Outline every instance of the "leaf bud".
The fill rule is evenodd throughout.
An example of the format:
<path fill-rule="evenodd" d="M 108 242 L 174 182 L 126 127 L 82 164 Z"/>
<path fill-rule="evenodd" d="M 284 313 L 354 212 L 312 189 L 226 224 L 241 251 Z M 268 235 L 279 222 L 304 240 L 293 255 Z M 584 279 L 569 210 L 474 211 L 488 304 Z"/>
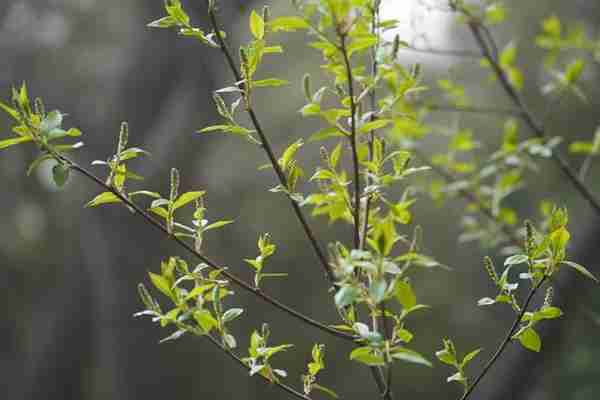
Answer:
<path fill-rule="evenodd" d="M 179 172 L 176 168 L 172 168 L 171 171 L 171 185 L 170 200 L 173 201 L 178 197 L 179 188 L 180 182 L 180 176 Z"/>
<path fill-rule="evenodd" d="M 34 101 L 35 113 L 40 116 L 40 118 L 44 119 L 46 114 L 45 111 L 45 107 L 43 102 L 41 98 L 37 97 Z"/>
<path fill-rule="evenodd" d="M 312 102 L 311 80 L 310 74 L 306 73 L 303 77 L 303 86 L 304 94 L 308 102 Z"/>
<path fill-rule="evenodd" d="M 124 121 L 121 124 L 119 138 L 117 154 L 119 154 L 124 150 L 125 150 L 128 144 L 129 132 L 128 123 Z"/>
<path fill-rule="evenodd" d="M 262 13 L 262 17 L 266 25 L 270 20 L 271 15 L 270 11 L 270 7 L 267 5 L 266 4 L 263 8 Z"/>
<path fill-rule="evenodd" d="M 546 292 L 544 300 L 543 307 L 550 307 L 552 304 L 554 292 L 554 290 L 552 286 L 549 286 L 546 291 Z"/>
<path fill-rule="evenodd" d="M 499 278 L 496 270 L 492 260 L 490 257 L 486 256 L 485 258 L 484 256 L 484 265 L 487 272 L 490 278 L 493 282 L 498 282 Z"/>

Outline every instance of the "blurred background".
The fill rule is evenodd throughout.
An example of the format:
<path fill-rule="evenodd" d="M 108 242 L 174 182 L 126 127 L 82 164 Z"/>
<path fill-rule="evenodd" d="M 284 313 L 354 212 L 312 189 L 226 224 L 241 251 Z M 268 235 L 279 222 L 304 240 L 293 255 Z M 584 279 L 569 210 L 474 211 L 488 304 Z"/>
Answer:
<path fill-rule="evenodd" d="M 69 114 L 67 125 L 81 128 L 87 146 L 74 156 L 82 165 L 113 154 L 120 121 L 130 121 L 130 143 L 151 151 L 152 157 L 136 163 L 134 169 L 147 178 L 143 187 L 167 193 L 169 168 L 181 168 L 183 188 L 207 190 L 208 219 L 236 219 L 236 223 L 208 236 L 206 246 L 211 256 L 239 275 L 251 280 L 250 270 L 239 260 L 256 256 L 256 237 L 270 231 L 279 250 L 270 263 L 271 269 L 290 273 L 289 279 L 265 283 L 270 294 L 320 320 L 335 323 L 336 313 L 316 261 L 284 197 L 266 191 L 275 184 L 271 171 L 255 169 L 266 161 L 259 149 L 226 135 L 196 135 L 195 130 L 218 121 L 209 93 L 232 82 L 220 53 L 166 31 L 146 29 L 145 24 L 163 15 L 162 1 L 72 0 L 13 0 L 0 3 L 0 90 L 8 99 L 10 87 L 26 80 L 32 95 L 44 98 L 47 109 L 59 109 Z M 181 399 L 215 396 L 222 398 L 283 398 L 284 394 L 256 379 L 248 379 L 247 374 L 202 339 L 188 337 L 158 346 L 158 341 L 170 333 L 145 320 L 132 318 L 141 307 L 135 287 L 169 255 L 187 256 L 142 221 L 118 206 L 84 210 L 83 205 L 99 192 L 93 184 L 75 175 L 62 191 L 52 186 L 48 164 L 28 179 L 24 171 L 35 152 L 24 146 L 1 151 L 0 242 L 0 396 L 7 399 Z M 458 222 L 465 204 L 457 199 L 440 208 L 424 196 L 415 210 L 415 221 L 424 227 L 426 252 L 454 269 L 450 272 L 419 272 L 413 279 L 420 301 L 434 307 L 411 318 L 415 348 L 432 359 L 443 337 L 452 337 L 462 352 L 480 346 L 486 350 L 470 371 L 473 375 L 496 346 L 512 319 L 500 308 L 478 308 L 475 301 L 492 291 L 480 260 L 494 251 L 475 244 L 457 244 Z M 600 392 L 600 317 L 600 293 L 587 280 L 564 273 L 556 297 L 567 316 L 543 329 L 544 350 L 534 355 L 511 345 L 473 399 L 594 399 Z M 591 137 L 597 125 L 600 95 L 598 63 L 586 69 L 584 91 L 590 100 L 586 105 L 571 96 L 551 106 L 538 90 L 547 78 L 541 67 L 542 52 L 532 44 L 542 19 L 554 13 L 567 23 L 579 22 L 590 36 L 597 37 L 600 20 L 600 2 L 545 0 L 530 2 L 510 0 L 510 21 L 493 30 L 502 46 L 515 38 L 520 48 L 519 63 L 527 76 L 524 93 L 534 112 L 546 116 L 551 135 L 565 136 L 566 141 Z M 288 368 L 290 383 L 298 387 L 313 343 L 325 343 L 327 368 L 321 382 L 346 398 L 375 398 L 375 387 L 367 368 L 347 361 L 350 346 L 309 327 L 298 328 L 298 322 L 241 292 L 231 299 L 247 311 L 235 325 L 241 352 L 245 355 L 250 331 L 269 321 L 273 343 L 292 342 L 297 347 L 279 356 L 277 364 Z M 306 48 L 303 34 L 279 35 L 287 55 L 267 59 L 269 73 L 292 81 L 292 90 L 274 90 L 260 97 L 256 109 L 276 149 L 280 150 L 298 136 L 306 138 L 320 128 L 318 122 L 302 120 L 297 112 L 304 105 L 300 79 L 307 69 L 318 75 L 319 53 Z M 545 197 L 570 207 L 573 238 L 571 258 L 598 273 L 598 220 L 550 162 L 545 162 L 540 172 L 529 177 L 530 189 L 511 197 L 511 204 L 524 216 L 537 217 L 536 202 Z M 402 20 L 401 38 L 416 45 L 476 51 L 474 41 L 452 16 L 437 9 L 435 1 L 383 0 L 384 15 Z M 462 83 L 479 105 L 508 107 L 506 96 L 488 78 L 476 60 L 401 51 L 403 64 L 422 63 L 427 81 L 450 76 Z M 455 399 L 460 389 L 444 381 L 451 371 L 437 362 L 433 369 L 397 363 L 393 390 L 400 399 Z M 471 126 L 481 142 L 498 143 L 504 116 L 436 113 L 430 115 L 431 124 Z M 247 39 L 247 18 L 252 8 L 261 8 L 264 2 L 221 0 L 220 18 L 235 47 Z M 312 221 L 323 241 L 350 234 L 321 220 Z M 186 9 L 199 26 L 207 26 L 203 1 L 185 1 Z M 600 196 L 599 169 L 593 166 L 587 183 Z M 273 15 L 291 14 L 287 1 L 273 1 Z M 302 153 L 317 155 L 318 145 L 309 144 Z M 1 131 L 8 132 L 9 121 L 4 115 L 0 120 Z M 317 161 L 306 155 L 306 164 Z"/>

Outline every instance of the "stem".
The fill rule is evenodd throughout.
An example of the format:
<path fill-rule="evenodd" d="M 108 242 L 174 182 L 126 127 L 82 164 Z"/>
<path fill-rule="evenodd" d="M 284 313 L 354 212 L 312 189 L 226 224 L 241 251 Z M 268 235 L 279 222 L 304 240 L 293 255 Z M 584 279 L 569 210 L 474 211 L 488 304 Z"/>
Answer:
<path fill-rule="evenodd" d="M 355 341 L 352 335 L 337 330 L 315 320 L 282 303 L 276 299 L 266 294 L 262 290 L 251 285 L 236 276 L 225 270 L 212 260 L 196 251 L 193 247 L 181 239 L 169 233 L 167 229 L 158 221 L 142 208 L 133 202 L 124 194 L 112 187 L 108 185 L 99 178 L 84 168 L 62 155 L 53 152 L 54 157 L 66 164 L 69 168 L 78 172 L 89 179 L 94 182 L 105 190 L 111 192 L 121 200 L 124 204 L 132 209 L 148 223 L 156 228 L 180 246 L 209 266 L 212 270 L 220 270 L 222 274 L 239 287 L 246 291 L 251 293 L 260 298 L 264 301 L 292 316 L 314 327 L 337 337 L 350 341 Z"/>
<path fill-rule="evenodd" d="M 289 197 L 291 203 L 294 211 L 314 251 L 322 266 L 328 280 L 332 285 L 335 281 L 335 278 L 325 255 L 320 247 L 313 231 L 310 227 L 302 211 L 298 202 L 291 197 Z M 281 185 L 288 189 L 288 183 L 285 175 L 281 168 L 270 143 L 264 131 L 252 106 L 249 103 L 246 110 L 260 139 L 262 147 L 265 151 L 272 166 L 275 171 Z M 225 57 L 236 82 L 242 81 L 243 79 L 237 67 L 229 49 L 221 33 L 214 9 L 208 7 L 208 13 L 211 25 L 220 48 Z"/>
<path fill-rule="evenodd" d="M 346 34 L 340 34 L 341 43 L 339 49 L 343 56 L 347 76 L 350 101 L 351 121 L 351 133 L 350 138 L 352 155 L 354 178 L 354 222 L 355 226 L 354 233 L 354 248 L 360 248 L 360 205 L 361 201 L 360 168 L 357 149 L 357 134 L 356 117 L 357 105 L 354 96 L 354 81 L 352 69 L 346 45 Z"/>
<path fill-rule="evenodd" d="M 368 195 L 366 201 L 362 231 L 360 235 L 360 243 L 359 248 L 363 249 L 368 232 L 369 224 L 369 216 L 372 200 L 372 195 Z M 371 33 L 379 38 L 379 34 L 378 30 L 380 15 L 380 7 L 381 1 L 377 0 L 374 4 Z M 371 76 L 375 81 L 378 71 L 377 55 L 379 48 L 379 40 L 371 52 Z M 369 94 L 370 100 L 370 110 L 373 114 L 369 120 L 374 121 L 376 116 L 375 112 L 376 108 L 376 90 L 374 85 Z M 376 135 L 376 131 L 372 130 L 369 135 L 369 161 L 372 161 L 373 157 L 373 148 Z M 370 182 L 369 175 L 366 173 L 365 180 L 365 186 L 369 186 Z"/>
<path fill-rule="evenodd" d="M 473 391 L 483 378 L 489 371 L 499 358 L 511 340 L 512 336 L 518 327 L 529 305 L 535 294 L 546 280 L 547 276 L 544 276 L 536 285 L 532 287 L 520 312 L 510 328 L 507 332 L 505 337 L 492 357 L 488 361 L 481 372 L 459 400 L 467 400 Z"/>
<path fill-rule="evenodd" d="M 518 109 L 521 110 L 521 117 L 538 138 L 546 139 L 546 134 L 544 126 L 538 121 L 525 104 L 523 99 L 516 89 L 510 82 L 506 74 L 493 53 L 497 47 L 493 37 L 482 23 L 482 22 L 469 15 L 467 11 L 461 10 L 470 19 L 467 24 L 477 43 L 481 51 L 483 57 L 488 60 L 491 67 L 505 92 Z M 559 167 L 576 189 L 594 210 L 596 214 L 600 215 L 600 203 L 589 190 L 563 155 L 556 150 L 552 150 L 552 157 Z"/>

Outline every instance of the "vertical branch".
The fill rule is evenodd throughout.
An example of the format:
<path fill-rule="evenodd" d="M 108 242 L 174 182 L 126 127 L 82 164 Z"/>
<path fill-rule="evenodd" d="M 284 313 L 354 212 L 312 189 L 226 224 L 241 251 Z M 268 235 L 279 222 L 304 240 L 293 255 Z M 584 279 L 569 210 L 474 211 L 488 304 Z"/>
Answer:
<path fill-rule="evenodd" d="M 354 243 L 354 248 L 360 248 L 360 210 L 361 196 L 360 167 L 358 158 L 357 143 L 357 125 L 356 120 L 357 106 L 354 94 L 354 79 L 348 51 L 346 45 L 347 35 L 344 33 L 340 33 L 340 40 L 341 38 L 340 48 L 344 61 L 348 83 L 348 92 L 350 99 L 351 123 L 351 130 L 350 139 L 352 155 L 354 182 L 354 208 L 353 212 L 355 228 L 353 233 Z"/>
<path fill-rule="evenodd" d="M 380 16 L 380 0 L 375 0 L 374 7 L 372 11 L 373 15 L 371 33 L 377 35 L 378 39 L 377 45 L 372 48 L 371 55 L 371 76 L 375 81 L 378 71 L 377 53 L 379 49 L 379 33 L 378 28 Z M 363 220 L 362 232 L 360 236 L 360 248 L 363 250 L 368 231 L 369 223 L 369 215 L 371 207 L 372 197 L 369 195 L 366 200 L 364 215 Z M 370 92 L 369 96 L 370 102 L 370 111 L 372 112 L 371 121 L 375 121 L 376 99 L 376 89 L 374 85 L 373 88 Z M 373 157 L 373 145 L 376 135 L 376 131 L 372 130 L 369 135 L 369 160 L 371 161 Z M 365 186 L 368 187 L 370 181 L 367 174 L 365 177 Z"/>

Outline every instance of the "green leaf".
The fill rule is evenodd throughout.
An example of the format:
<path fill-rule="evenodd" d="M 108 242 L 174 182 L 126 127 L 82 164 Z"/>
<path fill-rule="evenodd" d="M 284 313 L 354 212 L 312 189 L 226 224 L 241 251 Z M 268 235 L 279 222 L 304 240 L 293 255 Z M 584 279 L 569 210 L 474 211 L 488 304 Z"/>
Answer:
<path fill-rule="evenodd" d="M 600 283 L 600 281 L 589 271 L 583 266 L 577 263 L 570 261 L 562 261 L 562 264 L 565 264 L 569 266 L 585 276 L 591 279 L 597 283 Z"/>
<path fill-rule="evenodd" d="M 457 362 L 455 358 L 448 350 L 444 349 L 440 350 L 435 353 L 436 357 L 442 362 L 446 364 L 454 366 Z"/>
<path fill-rule="evenodd" d="M 310 136 L 311 137 L 307 140 L 310 142 L 318 141 L 330 138 L 339 137 L 345 137 L 345 134 L 337 128 L 335 127 L 329 127 L 321 130 L 317 132 Z"/>
<path fill-rule="evenodd" d="M 553 319 L 561 317 L 563 314 L 562 310 L 560 308 L 552 306 L 545 306 L 540 310 L 535 313 L 534 312 L 535 318 L 536 319 Z"/>
<path fill-rule="evenodd" d="M 528 256 L 523 254 L 519 254 L 511 256 L 505 260 L 504 264 L 505 266 L 525 263 L 529 260 Z"/>
<path fill-rule="evenodd" d="M 354 303 L 360 295 L 360 290 L 353 286 L 344 286 L 336 293 L 335 298 L 335 303 L 338 308 L 342 308 L 350 305 Z"/>
<path fill-rule="evenodd" d="M 338 399 L 339 397 L 334 391 L 321 385 L 317 383 L 313 383 L 311 386 L 312 388 L 323 392 L 327 394 L 335 399 Z"/>
<path fill-rule="evenodd" d="M 474 350 L 467 354 L 463 359 L 461 363 L 461 365 L 463 368 L 471 361 L 480 353 L 482 349 L 480 348 L 475 350 Z"/>
<path fill-rule="evenodd" d="M 100 194 L 93 199 L 89 202 L 87 203 L 85 207 L 95 207 L 103 204 L 116 203 L 122 202 L 121 201 L 121 199 L 111 192 L 105 192 Z"/>
<path fill-rule="evenodd" d="M 168 297 L 170 298 L 172 297 L 172 293 L 170 285 L 168 280 L 162 276 L 151 272 L 148 272 L 149 276 L 153 284 L 157 289 Z"/>
<path fill-rule="evenodd" d="M 540 337 L 537 333 L 533 328 L 529 327 L 520 332 L 516 338 L 517 338 L 524 347 L 530 350 L 537 352 L 541 351 L 541 345 L 542 345 Z"/>
<path fill-rule="evenodd" d="M 254 10 L 253 10 L 250 17 L 250 30 L 255 39 L 260 40 L 264 39 L 265 31 L 265 23 L 262 17 Z"/>
<path fill-rule="evenodd" d="M 377 119 L 377 120 L 365 123 L 358 130 L 359 133 L 367 133 L 372 131 L 375 130 L 383 128 L 394 121 L 387 119 Z"/>
<path fill-rule="evenodd" d="M 370 366 L 381 366 L 385 365 L 384 359 L 382 355 L 373 354 L 373 350 L 369 347 L 365 346 L 366 347 L 360 347 L 353 350 L 350 355 L 350 359 L 363 363 Z"/>
<path fill-rule="evenodd" d="M 63 114 L 58 110 L 54 110 L 47 114 L 46 118 L 42 121 L 40 125 L 40 129 L 43 134 L 47 134 L 53 130 L 61 127 L 63 119 Z"/>
<path fill-rule="evenodd" d="M 567 84 L 572 84 L 576 83 L 579 79 L 583 71 L 585 64 L 582 59 L 577 59 L 570 63 L 567 67 L 564 74 L 564 78 Z"/>
<path fill-rule="evenodd" d="M 394 295 L 403 308 L 406 310 L 410 309 L 417 305 L 417 301 L 416 296 L 410 284 L 404 281 L 398 280 L 395 285 L 394 290 Z"/>
<path fill-rule="evenodd" d="M 0 141 L 0 149 L 2 149 L 16 145 L 22 143 L 28 142 L 33 140 L 34 139 L 30 136 L 25 136 L 23 137 L 13 138 Z"/>
<path fill-rule="evenodd" d="M 222 317 L 224 323 L 225 322 L 226 323 L 232 321 L 240 316 L 244 311 L 243 309 L 239 308 L 231 308 L 224 313 Z"/>
<path fill-rule="evenodd" d="M 154 28 L 167 28 L 175 26 L 177 26 L 177 21 L 174 17 L 170 16 L 166 16 L 164 17 L 159 19 L 151 22 L 146 25 L 147 27 Z"/>
<path fill-rule="evenodd" d="M 270 79 L 266 79 L 254 81 L 253 80 L 252 85 L 255 87 L 278 87 L 286 85 L 290 84 L 289 83 L 289 81 L 280 79 L 272 78 L 268 78 Z"/>
<path fill-rule="evenodd" d="M 11 116 L 11 117 L 17 121 L 19 121 L 19 113 L 13 108 L 0 101 L 0 109 L 1 109 Z"/>
<path fill-rule="evenodd" d="M 382 279 L 372 281 L 369 287 L 369 294 L 370 296 L 376 304 L 380 303 L 384 299 L 386 290 L 387 288 L 387 284 L 386 280 L 382 278 Z"/>
<path fill-rule="evenodd" d="M 232 220 L 221 220 L 223 221 L 218 221 L 208 225 L 202 229 L 204 230 L 202 231 L 207 231 L 212 229 L 216 229 L 227 225 L 236 222 Z"/>
<path fill-rule="evenodd" d="M 391 356 L 396 359 L 408 362 L 427 366 L 432 367 L 432 363 L 416 351 L 402 347 L 398 346 L 391 349 L 390 352 Z"/>
<path fill-rule="evenodd" d="M 218 321 L 214 318 L 209 310 L 204 309 L 195 311 L 193 315 L 195 320 L 204 332 L 208 333 L 214 328 L 218 326 Z"/>
<path fill-rule="evenodd" d="M 268 28 L 275 32 L 283 31 L 286 32 L 291 32 L 296 31 L 302 29 L 309 29 L 310 25 L 302 18 L 298 17 L 279 17 L 274 19 L 267 23 Z"/>
<path fill-rule="evenodd" d="M 374 46 L 378 43 L 379 40 L 377 36 L 370 34 L 361 36 L 354 39 L 348 47 L 347 49 L 349 56 L 352 56 L 354 53 L 362 51 Z"/>
<path fill-rule="evenodd" d="M 191 192 L 189 192 L 182 194 L 173 204 L 171 209 L 176 210 L 184 206 L 197 199 L 202 197 L 205 193 L 205 191 L 195 191 Z"/>
<path fill-rule="evenodd" d="M 58 187 L 63 187 L 67 181 L 69 176 L 70 171 L 69 168 L 61 164 L 55 164 L 52 170 L 53 178 L 53 179 L 55 183 Z"/>

